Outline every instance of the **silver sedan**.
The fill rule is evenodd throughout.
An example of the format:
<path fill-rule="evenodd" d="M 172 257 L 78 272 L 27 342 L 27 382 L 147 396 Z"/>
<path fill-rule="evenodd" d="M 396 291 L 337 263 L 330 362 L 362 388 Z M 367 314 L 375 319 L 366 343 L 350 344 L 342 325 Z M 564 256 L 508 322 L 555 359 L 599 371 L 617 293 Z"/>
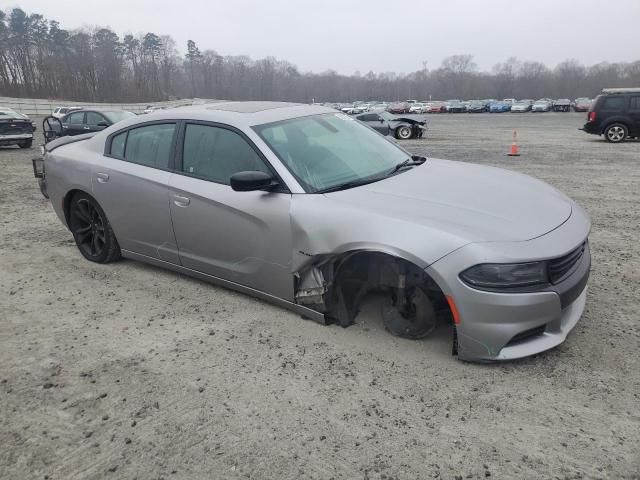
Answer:
<path fill-rule="evenodd" d="M 327 107 L 265 102 L 235 102 L 166 110 L 127 120 L 92 135 L 59 139 L 46 144 L 44 159 L 34 165 L 41 187 L 62 222 L 69 228 L 83 257 L 100 264 L 124 257 L 154 264 L 222 285 L 275 303 L 321 323 L 352 324 L 367 292 L 382 292 L 388 299 L 380 314 L 386 327 L 392 334 L 415 339 L 428 335 L 439 323 L 453 324 L 453 350 L 461 359 L 479 361 L 514 359 L 546 350 L 563 342 L 584 311 L 590 264 L 588 215 L 575 202 L 547 184 L 518 173 L 477 165 L 413 156 L 384 136 L 346 115 Z"/>

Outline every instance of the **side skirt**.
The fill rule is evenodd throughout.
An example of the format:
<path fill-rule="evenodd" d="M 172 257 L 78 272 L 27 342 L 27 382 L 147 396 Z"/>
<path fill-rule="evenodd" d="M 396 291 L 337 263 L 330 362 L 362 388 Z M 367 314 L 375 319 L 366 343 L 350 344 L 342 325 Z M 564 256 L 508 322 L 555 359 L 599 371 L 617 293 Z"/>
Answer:
<path fill-rule="evenodd" d="M 284 308 L 303 316 L 303 317 L 324 325 L 328 323 L 323 313 L 314 310 L 288 301 L 261 291 L 230 281 L 181 266 L 158 259 L 126 250 L 121 251 L 123 257 L 164 268 L 214 284 L 252 296 Z"/>

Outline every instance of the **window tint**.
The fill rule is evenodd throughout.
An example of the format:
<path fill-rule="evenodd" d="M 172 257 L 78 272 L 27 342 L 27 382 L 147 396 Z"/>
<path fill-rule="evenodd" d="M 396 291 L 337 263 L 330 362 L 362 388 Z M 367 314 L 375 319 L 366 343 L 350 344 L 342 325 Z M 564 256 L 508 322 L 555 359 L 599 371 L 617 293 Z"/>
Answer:
<path fill-rule="evenodd" d="M 640 96 L 634 96 L 630 98 L 630 105 L 629 109 L 632 110 L 636 111 L 640 111 Z"/>
<path fill-rule="evenodd" d="M 157 168 L 168 168 L 171 150 L 175 128 L 175 124 L 158 124 L 136 128 L 129 130 L 126 142 L 125 155 L 125 159 L 132 162 Z"/>
<path fill-rule="evenodd" d="M 125 144 L 127 136 L 127 131 L 124 132 L 117 135 L 112 138 L 111 145 L 110 154 L 118 158 L 124 158 Z"/>
<path fill-rule="evenodd" d="M 70 124 L 83 124 L 84 120 L 84 112 L 77 112 L 69 115 L 67 122 Z"/>
<path fill-rule="evenodd" d="M 358 116 L 359 120 L 366 122 L 378 121 L 379 118 L 377 114 L 366 114 L 359 117 Z"/>
<path fill-rule="evenodd" d="M 623 109 L 625 100 L 624 96 L 611 96 L 607 97 L 603 103 L 602 110 L 619 111 Z"/>
<path fill-rule="evenodd" d="M 85 123 L 89 125 L 93 125 L 96 126 L 101 123 L 106 123 L 106 121 L 104 117 L 100 114 L 96 112 L 86 112 L 86 119 Z"/>
<path fill-rule="evenodd" d="M 204 125 L 187 124 L 185 134 L 183 156 L 183 172 L 228 185 L 233 174 L 244 171 L 259 171 L 267 173 L 271 173 L 260 157 L 242 137 L 233 131 L 222 128 Z"/>

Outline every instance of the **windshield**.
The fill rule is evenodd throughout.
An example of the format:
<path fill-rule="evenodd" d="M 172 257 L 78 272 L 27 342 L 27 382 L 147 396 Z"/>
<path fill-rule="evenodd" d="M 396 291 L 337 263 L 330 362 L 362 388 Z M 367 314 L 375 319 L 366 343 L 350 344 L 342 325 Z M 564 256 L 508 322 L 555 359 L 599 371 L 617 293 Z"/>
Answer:
<path fill-rule="evenodd" d="M 134 113 L 126 111 L 103 111 L 102 114 L 108 118 L 111 122 L 116 123 L 123 120 L 137 116 Z"/>
<path fill-rule="evenodd" d="M 14 110 L 8 109 L 4 108 L 6 109 L 0 109 L 0 116 L 20 117 L 20 115 L 16 112 Z"/>
<path fill-rule="evenodd" d="M 410 158 L 409 154 L 376 132 L 344 114 L 336 113 L 297 118 L 253 127 L 299 182 L 307 193 L 314 193 L 352 182 L 363 182 L 385 178 L 397 164 Z"/>

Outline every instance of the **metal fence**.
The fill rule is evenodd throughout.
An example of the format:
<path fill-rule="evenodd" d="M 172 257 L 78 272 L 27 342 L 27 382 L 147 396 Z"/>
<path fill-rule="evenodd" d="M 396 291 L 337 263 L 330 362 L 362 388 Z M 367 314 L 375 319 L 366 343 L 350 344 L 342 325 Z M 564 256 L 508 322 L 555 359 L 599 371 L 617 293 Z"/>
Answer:
<path fill-rule="evenodd" d="M 135 113 L 142 113 L 149 106 L 175 107 L 207 103 L 218 102 L 222 100 L 194 98 L 159 102 L 135 103 L 101 103 L 81 102 L 61 100 L 16 98 L 10 97 L 0 97 L 0 107 L 6 107 L 27 115 L 50 115 L 56 107 L 64 107 L 74 106 L 90 108 L 114 108 L 126 110 Z"/>

